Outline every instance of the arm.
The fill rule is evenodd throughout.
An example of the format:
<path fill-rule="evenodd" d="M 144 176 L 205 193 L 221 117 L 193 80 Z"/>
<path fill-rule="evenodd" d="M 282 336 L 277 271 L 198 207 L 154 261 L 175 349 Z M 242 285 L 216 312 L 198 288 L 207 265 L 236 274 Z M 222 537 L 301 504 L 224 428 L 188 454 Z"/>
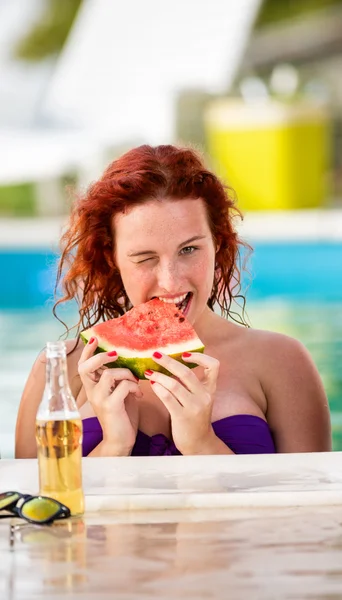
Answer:
<path fill-rule="evenodd" d="M 194 452 L 191 454 L 204 455 L 233 455 L 235 454 L 221 439 L 217 437 L 214 431 L 212 431 L 212 435 L 210 439 L 202 444 L 201 448 L 198 452 Z"/>
<path fill-rule="evenodd" d="M 260 354 L 263 361 L 263 373 L 262 384 L 267 400 L 267 420 L 273 434 L 277 452 L 285 453 L 292 452 L 318 452 L 331 451 L 331 428 L 328 402 L 323 385 L 316 367 L 308 351 L 299 341 L 280 334 L 269 334 L 266 341 L 267 349 Z"/>
<path fill-rule="evenodd" d="M 45 354 L 43 353 L 38 356 L 35 362 L 30 373 L 23 392 L 19 407 L 16 424 L 15 437 L 15 458 L 36 458 L 37 452 L 35 434 L 35 423 L 37 410 L 42 398 L 45 385 Z"/>
<path fill-rule="evenodd" d="M 88 457 L 104 457 L 131 456 L 131 450 L 126 451 L 116 447 L 109 444 L 104 441 L 101 441 L 88 455 Z"/>

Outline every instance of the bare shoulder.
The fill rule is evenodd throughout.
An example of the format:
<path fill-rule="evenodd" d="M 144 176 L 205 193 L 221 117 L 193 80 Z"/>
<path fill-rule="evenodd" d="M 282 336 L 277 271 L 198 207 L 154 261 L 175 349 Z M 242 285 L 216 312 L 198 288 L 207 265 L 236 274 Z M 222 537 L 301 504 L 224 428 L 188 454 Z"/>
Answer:
<path fill-rule="evenodd" d="M 266 393 L 269 397 L 273 389 L 278 389 L 280 385 L 292 388 L 304 383 L 308 386 L 312 385 L 322 387 L 317 367 L 310 352 L 302 342 L 295 338 L 281 333 L 265 330 L 254 329 L 250 328 L 239 334 L 241 346 L 249 360 L 253 360 L 254 364 L 257 365 L 261 382 Z"/>
<path fill-rule="evenodd" d="M 78 364 L 82 351 L 84 347 L 84 343 L 80 340 L 75 339 L 73 340 L 67 340 L 66 343 L 67 362 L 68 368 L 69 379 L 71 379 L 78 375 Z"/>
<path fill-rule="evenodd" d="M 220 349 L 222 361 L 234 360 L 235 369 L 239 369 L 242 365 L 247 378 L 251 373 L 259 381 L 266 403 L 266 418 L 272 432 L 278 452 L 310 452 L 331 450 L 331 427 L 328 401 L 318 369 L 309 351 L 302 342 L 290 336 L 275 332 L 242 327 L 229 323 L 229 327 L 222 325 L 219 342 L 215 347 Z"/>
<path fill-rule="evenodd" d="M 312 360 L 308 351 L 304 345 L 299 340 L 284 334 L 272 331 L 256 329 L 245 327 L 232 323 L 228 323 L 225 327 L 222 323 L 220 330 L 220 339 L 219 344 L 224 349 L 231 345 L 238 346 L 241 355 L 253 357 L 253 360 L 264 364 L 264 360 L 276 362 L 287 363 L 302 361 L 304 363 Z"/>
<path fill-rule="evenodd" d="M 233 345 L 238 346 L 246 353 L 254 354 L 254 358 L 257 358 L 256 354 L 262 353 L 263 358 L 276 352 L 276 356 L 281 355 L 283 356 L 292 351 L 297 352 L 305 352 L 305 348 L 303 344 L 296 339 L 284 334 L 272 331 L 250 328 L 226 320 L 218 316 L 218 321 L 215 323 L 216 327 L 212 329 L 212 334 L 211 344 L 220 346 L 221 351 Z"/>
<path fill-rule="evenodd" d="M 246 339 L 248 347 L 248 353 L 252 355 L 257 362 L 259 370 L 265 389 L 269 390 L 276 385 L 276 377 L 287 380 L 290 376 L 293 387 L 304 380 L 308 383 L 311 379 L 317 384 L 319 377 L 317 367 L 309 350 L 300 340 L 284 334 L 270 331 L 248 329 L 246 335 Z"/>
<path fill-rule="evenodd" d="M 304 344 L 297 339 L 282 333 L 272 331 L 249 328 L 245 328 L 241 338 L 243 335 L 243 340 L 253 352 L 257 351 L 261 353 L 261 357 L 270 359 L 276 361 L 306 360 L 310 358 L 310 355 Z"/>
<path fill-rule="evenodd" d="M 267 419 L 274 435 L 278 451 L 286 452 L 331 451 L 331 432 L 330 415 L 328 401 L 320 374 L 311 354 L 301 341 L 283 334 L 259 330 L 249 330 L 249 351 L 253 353 L 257 362 L 260 379 L 267 401 Z"/>
<path fill-rule="evenodd" d="M 217 315 L 212 324 L 208 340 L 208 346 L 215 356 L 220 356 L 224 363 L 225 357 L 229 356 L 230 361 L 232 354 L 245 364 L 249 362 L 258 368 L 261 377 L 271 375 L 273 369 L 285 370 L 295 368 L 296 372 L 301 369 L 316 369 L 308 349 L 299 340 L 284 334 L 272 331 L 245 327 L 227 320 Z"/>

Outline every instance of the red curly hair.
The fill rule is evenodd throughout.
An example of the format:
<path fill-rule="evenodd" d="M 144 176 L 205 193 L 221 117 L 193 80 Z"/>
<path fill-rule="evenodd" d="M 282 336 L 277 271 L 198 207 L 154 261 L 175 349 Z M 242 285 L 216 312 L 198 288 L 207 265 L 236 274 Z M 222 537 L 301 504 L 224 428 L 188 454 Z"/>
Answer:
<path fill-rule="evenodd" d="M 216 266 L 212 291 L 207 305 L 213 310 L 215 303 L 219 305 L 224 316 L 247 325 L 244 315 L 245 298 L 241 292 L 240 246 L 251 248 L 239 239 L 233 224 L 234 217 L 242 217 L 230 192 L 215 175 L 206 168 L 199 153 L 188 147 L 176 147 L 172 145 L 162 145 L 155 147 L 143 145 L 129 151 L 109 165 L 99 180 L 92 183 L 84 195 L 77 199 L 72 209 L 68 228 L 61 237 L 61 255 L 58 267 L 55 292 L 61 281 L 64 294 L 54 305 L 54 315 L 58 304 L 75 299 L 79 308 L 78 332 L 103 320 L 119 317 L 132 307 L 125 292 L 119 272 L 114 261 L 114 243 L 111 225 L 114 215 L 151 199 L 167 199 L 202 198 L 205 203 L 213 239 L 219 249 L 216 255 Z M 231 310 L 232 300 L 242 298 L 242 316 Z"/>

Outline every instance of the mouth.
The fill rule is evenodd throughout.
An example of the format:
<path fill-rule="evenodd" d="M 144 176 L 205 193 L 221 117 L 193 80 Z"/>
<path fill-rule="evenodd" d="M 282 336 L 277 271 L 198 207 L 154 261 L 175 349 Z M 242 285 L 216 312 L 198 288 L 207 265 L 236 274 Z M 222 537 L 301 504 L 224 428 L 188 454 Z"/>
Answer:
<path fill-rule="evenodd" d="M 152 298 L 158 298 L 159 300 L 164 302 L 168 304 L 174 304 L 177 308 L 179 310 L 186 316 L 189 311 L 191 300 L 193 296 L 193 292 L 189 292 L 185 294 L 183 294 L 173 299 L 165 298 L 160 298 L 156 296 Z"/>

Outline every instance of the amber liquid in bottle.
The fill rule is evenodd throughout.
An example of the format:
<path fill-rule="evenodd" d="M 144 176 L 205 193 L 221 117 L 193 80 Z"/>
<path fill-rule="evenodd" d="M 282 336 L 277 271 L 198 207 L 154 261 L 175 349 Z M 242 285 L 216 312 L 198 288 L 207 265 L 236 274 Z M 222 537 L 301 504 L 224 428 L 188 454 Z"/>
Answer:
<path fill-rule="evenodd" d="M 36 421 L 36 431 L 37 451 L 39 470 L 39 491 L 41 495 L 55 498 L 70 508 L 72 516 L 84 513 L 84 497 L 82 485 L 82 422 L 68 384 L 67 375 L 65 343 L 61 342 L 47 344 L 47 352 L 46 383 L 43 400 L 38 410 Z"/>

